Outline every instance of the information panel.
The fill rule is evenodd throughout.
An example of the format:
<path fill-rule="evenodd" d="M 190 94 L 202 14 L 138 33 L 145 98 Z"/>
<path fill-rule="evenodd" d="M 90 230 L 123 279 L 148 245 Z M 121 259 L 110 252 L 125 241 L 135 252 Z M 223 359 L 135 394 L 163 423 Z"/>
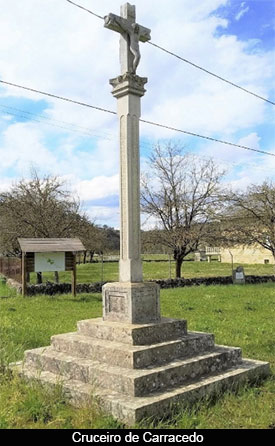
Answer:
<path fill-rule="evenodd" d="M 34 268 L 35 272 L 48 272 L 61 271 L 65 271 L 65 252 L 47 252 L 45 253 L 35 253 L 34 260 L 35 260 L 34 264 Z"/>

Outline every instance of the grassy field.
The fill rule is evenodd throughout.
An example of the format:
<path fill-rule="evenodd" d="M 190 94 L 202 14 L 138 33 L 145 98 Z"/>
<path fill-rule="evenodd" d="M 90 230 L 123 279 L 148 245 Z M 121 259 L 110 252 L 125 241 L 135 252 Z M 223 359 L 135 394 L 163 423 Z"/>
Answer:
<path fill-rule="evenodd" d="M 118 281 L 118 262 L 107 263 L 107 262 L 102 265 L 101 263 L 83 264 L 77 265 L 77 283 L 87 283 L 105 281 Z M 183 263 L 182 272 L 183 278 L 201 277 L 228 276 L 232 274 L 232 269 L 231 264 L 222 263 L 215 261 L 210 263 L 206 262 L 196 262 L 188 261 Z M 143 272 L 145 280 L 154 279 L 161 279 L 170 278 L 170 265 L 168 261 L 156 262 L 143 262 Z M 263 264 L 257 265 L 253 265 L 245 264 L 244 269 L 246 274 L 263 275 L 271 275 L 275 273 L 274 265 Z M 60 272 L 60 282 L 70 282 L 71 278 L 70 272 Z M 43 281 L 49 280 L 54 282 L 54 277 L 53 273 L 43 273 Z M 175 262 L 171 262 L 171 277 L 175 278 Z M 35 283 L 36 276 L 33 272 L 31 275 L 31 283 Z"/>
<path fill-rule="evenodd" d="M 22 359 L 24 350 L 41 346 L 49 345 L 51 335 L 76 330 L 76 324 L 78 320 L 101 316 L 101 298 L 100 294 L 78 295 L 75 299 L 70 295 L 59 295 L 52 297 L 41 296 L 22 298 L 3 285 L 0 285 L 0 428 L 70 428 L 74 429 L 95 428 L 122 428 L 123 426 L 112 418 L 102 414 L 99 407 L 94 404 L 85 409 L 76 409 L 67 404 L 59 387 L 53 392 L 42 390 L 39 385 L 28 385 L 16 377 L 10 375 L 6 367 L 9 362 Z M 214 332 L 217 343 L 242 347 L 244 357 L 270 361 L 274 374 L 275 364 L 274 321 L 275 317 L 275 283 L 268 283 L 260 285 L 229 286 L 204 286 L 188 288 L 161 290 L 162 315 L 170 317 L 188 319 L 189 330 Z M 164 428 L 228 428 L 266 428 L 275 426 L 275 385 L 273 377 L 253 388 L 243 389 L 237 394 L 227 394 L 217 401 L 201 403 L 192 409 L 179 412 L 171 419 L 162 422 L 155 427 Z M 146 420 L 140 427 L 153 427 Z"/>

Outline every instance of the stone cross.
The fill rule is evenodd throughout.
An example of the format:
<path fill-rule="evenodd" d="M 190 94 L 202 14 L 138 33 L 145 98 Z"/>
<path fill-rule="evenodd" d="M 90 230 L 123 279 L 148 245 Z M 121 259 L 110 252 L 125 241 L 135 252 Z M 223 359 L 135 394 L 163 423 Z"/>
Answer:
<path fill-rule="evenodd" d="M 104 26 L 121 34 L 120 45 L 120 52 L 121 74 L 130 73 L 135 74 L 140 58 L 139 41 L 145 42 L 150 40 L 150 30 L 140 25 L 135 22 L 136 18 L 135 7 L 127 3 L 121 6 L 121 17 L 111 13 L 104 18 L 105 23 Z"/>
<path fill-rule="evenodd" d="M 119 282 L 106 284 L 103 287 L 103 320 L 121 321 L 133 323 L 145 323 L 160 321 L 159 290 L 155 283 L 143 283 L 142 270 L 140 232 L 140 169 L 139 136 L 140 101 L 145 92 L 144 86 L 147 82 L 147 78 L 136 75 L 136 69 L 140 59 L 139 42 L 150 40 L 150 30 L 136 24 L 135 7 L 127 3 L 121 7 L 121 17 L 111 14 L 105 17 L 105 27 L 121 34 L 120 47 L 121 75 L 109 81 L 113 88 L 112 94 L 117 100 L 117 104 L 120 132 L 120 249 Z"/>

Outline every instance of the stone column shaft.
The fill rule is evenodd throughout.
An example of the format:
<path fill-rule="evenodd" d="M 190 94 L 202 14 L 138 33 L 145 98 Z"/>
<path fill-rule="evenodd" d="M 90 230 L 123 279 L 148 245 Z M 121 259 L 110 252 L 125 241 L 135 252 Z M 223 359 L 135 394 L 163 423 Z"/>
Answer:
<path fill-rule="evenodd" d="M 120 273 L 120 282 L 142 282 L 141 242 L 140 239 L 140 170 L 139 137 L 140 99 L 145 93 L 144 86 L 147 80 L 146 78 L 141 78 L 135 75 L 126 74 L 110 81 L 114 88 L 112 93 L 118 99 L 118 114 L 120 126 L 120 265 L 119 269 Z"/>
<path fill-rule="evenodd" d="M 141 245 L 140 240 L 140 171 L 139 136 L 140 99 L 145 93 L 144 85 L 148 80 L 128 72 L 110 81 L 113 88 L 112 94 L 118 99 L 118 114 L 120 125 L 120 210 L 121 216 L 120 239 L 120 282 L 105 284 L 102 289 L 103 299 L 103 320 L 137 324 L 156 323 L 160 322 L 159 287 L 154 283 L 143 283 L 142 278 Z"/>

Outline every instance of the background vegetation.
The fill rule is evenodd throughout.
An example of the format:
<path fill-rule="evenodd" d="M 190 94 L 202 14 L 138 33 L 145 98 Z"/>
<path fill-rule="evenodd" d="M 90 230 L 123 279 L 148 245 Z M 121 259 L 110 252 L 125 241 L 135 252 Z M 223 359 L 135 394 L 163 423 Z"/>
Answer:
<path fill-rule="evenodd" d="M 77 283 L 88 283 L 106 281 L 118 281 L 118 262 L 104 262 L 103 266 L 100 261 L 97 263 L 77 265 Z M 205 262 L 193 262 L 184 262 L 182 269 L 182 276 L 185 278 L 201 277 L 232 276 L 232 265 L 228 263 L 213 262 L 209 263 Z M 143 262 L 143 274 L 144 280 L 155 279 L 175 278 L 175 261 L 161 261 Z M 274 265 L 267 264 L 253 265 L 246 264 L 244 267 L 245 274 L 250 275 L 274 275 Z M 59 275 L 60 282 L 71 282 L 71 276 L 70 272 L 60 272 Z M 43 273 L 43 282 L 49 280 L 54 281 L 54 273 Z M 36 283 L 36 277 L 35 273 L 31 273 L 31 283 Z"/>
<path fill-rule="evenodd" d="M 199 161 L 175 144 L 169 143 L 165 146 L 156 146 L 150 158 L 148 173 L 144 175 L 142 182 L 141 204 L 143 212 L 151 219 L 150 224 L 154 229 L 142 232 L 142 253 L 162 253 L 170 254 L 175 262 L 173 269 L 173 277 L 180 277 L 185 274 L 184 261 L 205 246 L 241 246 L 257 245 L 263 247 L 275 257 L 275 183 L 267 180 L 260 185 L 250 185 L 245 192 L 231 191 L 220 184 L 223 173 L 219 171 L 212 160 Z M 119 231 L 105 226 L 101 227 L 92 222 L 82 210 L 80 202 L 59 178 L 50 175 L 40 178 L 35 170 L 30 181 L 22 179 L 7 192 L 0 193 L 0 255 L 11 256 L 20 256 L 18 237 L 54 238 L 69 237 L 79 237 L 87 249 L 82 257 L 82 263 L 91 262 L 95 254 L 119 253 Z M 36 279 L 38 283 L 42 280 L 39 271 Z M 55 271 L 55 280 L 59 281 L 59 274 Z M 166 274 L 160 278 L 167 278 Z"/>

